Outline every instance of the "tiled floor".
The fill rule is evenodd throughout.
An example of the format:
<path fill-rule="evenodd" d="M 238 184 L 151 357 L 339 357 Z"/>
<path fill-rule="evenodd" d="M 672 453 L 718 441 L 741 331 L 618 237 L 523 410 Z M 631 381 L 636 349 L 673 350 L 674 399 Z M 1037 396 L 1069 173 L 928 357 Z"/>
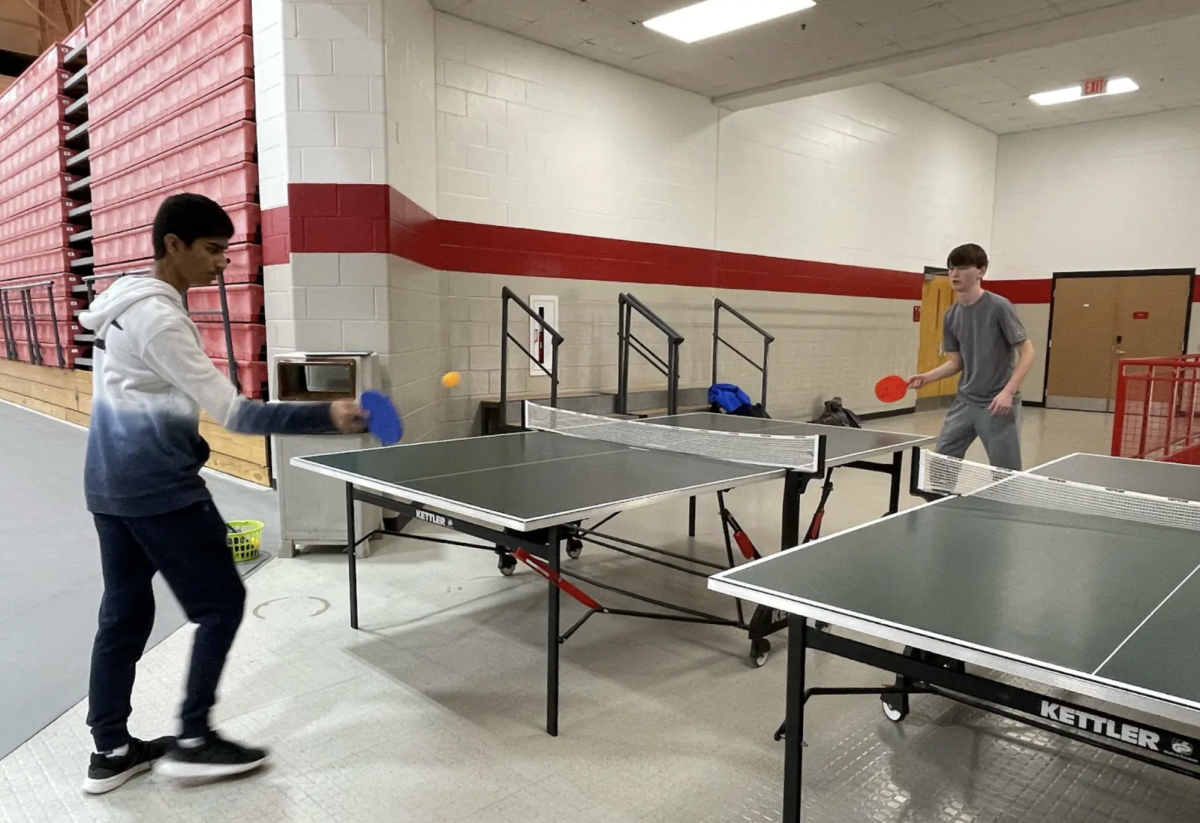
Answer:
<path fill-rule="evenodd" d="M 225 821 L 496 823 L 668 821 L 723 823 L 778 820 L 783 748 L 770 737 L 782 718 L 785 644 L 761 670 L 747 666 L 747 640 L 736 630 L 597 616 L 563 647 L 562 728 L 558 739 L 544 735 L 544 582 L 526 569 L 504 579 L 490 554 L 411 541 L 390 541 L 360 566 L 361 632 L 348 628 L 345 560 L 332 550 L 269 563 L 248 580 L 251 607 L 225 677 L 218 718 L 225 733 L 273 748 L 275 761 L 267 771 L 237 781 L 173 786 L 146 776 L 105 797 L 85 797 L 78 789 L 90 747 L 82 703 L 0 764 L 0 821 Z M 1003 823 L 1196 820 L 1200 789 L 1194 782 L 931 698 L 914 698 L 914 713 L 902 725 L 888 723 L 872 698 L 826 698 L 810 707 L 808 730 L 806 820 L 822 822 Z M 140 668 L 133 731 L 149 736 L 171 731 L 191 634 L 185 628 L 149 653 Z M 718 559 L 724 554 L 713 500 L 703 499 L 697 540 L 683 539 L 686 502 L 633 511 L 613 521 L 615 532 Z M 1074 451 L 1107 451 L 1108 416 L 1026 410 L 1025 449 L 1029 466 Z M 702 608 L 732 613 L 732 601 L 706 591 L 702 579 L 685 579 L 589 546 L 579 561 L 591 575 L 682 598 Z M 887 477 L 843 470 L 824 523 L 826 533 L 874 518 L 886 507 Z M 773 484 L 732 493 L 728 500 L 739 520 L 766 547 L 776 536 L 780 487 Z M 815 654 L 809 672 L 816 682 L 869 685 L 881 681 L 880 673 Z M 940 413 L 883 421 L 886 429 L 937 432 Z"/>

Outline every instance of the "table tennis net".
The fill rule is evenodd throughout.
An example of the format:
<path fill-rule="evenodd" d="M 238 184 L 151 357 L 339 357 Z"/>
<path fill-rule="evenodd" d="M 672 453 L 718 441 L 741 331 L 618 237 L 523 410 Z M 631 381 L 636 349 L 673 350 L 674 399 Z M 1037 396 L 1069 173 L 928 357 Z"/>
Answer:
<path fill-rule="evenodd" d="M 555 408 L 527 402 L 525 406 L 525 427 L 638 448 L 655 449 L 738 463 L 816 473 L 821 470 L 821 436 L 789 436 L 707 430 L 657 424 L 639 420 L 620 420 Z"/>
<path fill-rule="evenodd" d="M 1038 475 L 1006 469 L 922 451 L 917 485 L 920 490 L 940 494 L 978 497 L 1013 504 L 1185 529 L 1200 530 L 1200 502 L 1158 496 L 1066 480 L 1048 475 Z"/>

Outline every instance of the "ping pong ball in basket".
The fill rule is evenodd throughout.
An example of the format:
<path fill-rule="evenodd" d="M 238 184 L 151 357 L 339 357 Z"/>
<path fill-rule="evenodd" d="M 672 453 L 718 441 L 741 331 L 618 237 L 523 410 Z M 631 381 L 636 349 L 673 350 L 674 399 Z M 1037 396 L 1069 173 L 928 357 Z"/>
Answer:
<path fill-rule="evenodd" d="M 460 381 L 460 376 L 458 372 L 453 372 L 453 371 L 445 374 L 442 379 L 443 385 L 449 388 L 457 385 Z"/>

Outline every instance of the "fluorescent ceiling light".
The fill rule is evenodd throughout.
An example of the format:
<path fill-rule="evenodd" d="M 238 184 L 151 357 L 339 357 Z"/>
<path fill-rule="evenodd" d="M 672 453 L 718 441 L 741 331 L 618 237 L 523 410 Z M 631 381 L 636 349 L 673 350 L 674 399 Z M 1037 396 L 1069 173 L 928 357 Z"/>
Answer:
<path fill-rule="evenodd" d="M 1041 106 L 1055 105 L 1085 99 L 1082 84 L 1077 86 L 1029 95 L 1029 99 Z M 1139 86 L 1131 79 L 1127 77 L 1111 78 L 1107 83 L 1106 89 L 1103 93 L 1086 96 L 1090 97 L 1099 97 L 1132 92 L 1138 90 Z"/>
<path fill-rule="evenodd" d="M 704 0 L 689 6 L 654 18 L 643 23 L 646 27 L 687 43 L 691 43 L 774 19 L 815 6 L 814 0 Z"/>

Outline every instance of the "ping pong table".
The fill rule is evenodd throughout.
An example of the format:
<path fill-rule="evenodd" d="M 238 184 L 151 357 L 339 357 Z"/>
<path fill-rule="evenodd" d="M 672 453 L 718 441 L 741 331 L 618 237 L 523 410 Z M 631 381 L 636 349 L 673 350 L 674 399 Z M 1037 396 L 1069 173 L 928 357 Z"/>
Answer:
<path fill-rule="evenodd" d="M 1200 656 L 1195 653 L 1200 603 L 1200 468 L 1078 453 L 1024 472 L 1012 472 L 923 452 L 914 465 L 911 490 L 932 502 L 717 574 L 709 580 L 710 589 L 789 613 L 785 722 L 775 737 L 785 739 L 783 823 L 800 822 L 805 707 L 812 696 L 879 695 L 885 716 L 897 723 L 907 717 L 911 694 L 936 694 L 1047 731 L 1196 778 L 1200 741 L 1157 723 L 1200 726 Z M 806 650 L 812 648 L 897 675 L 893 685 L 880 688 L 806 688 Z M 1105 708 L 1067 702 L 1061 693 L 1085 697 Z M 817 627 L 826 624 L 868 638 L 859 640 Z M 1123 710 L 1154 718 L 1150 723 L 1120 715 Z"/>
<path fill-rule="evenodd" d="M 685 571 L 676 561 L 687 557 L 613 536 L 601 541 L 595 527 L 584 529 L 581 522 L 671 500 L 711 493 L 719 494 L 728 562 L 693 574 L 706 579 L 714 571 L 734 566 L 724 492 L 746 485 L 784 479 L 781 548 L 800 543 L 800 499 L 811 479 L 825 477 L 822 507 L 832 489 L 831 472 L 838 466 L 890 474 L 889 512 L 899 508 L 904 452 L 911 449 L 914 457 L 931 438 L 917 435 L 708 413 L 688 414 L 638 420 L 618 420 L 525 403 L 521 432 L 292 458 L 292 465 L 343 481 L 345 488 L 351 626 L 358 629 L 357 546 L 378 532 L 497 552 L 501 571 L 508 575 L 519 561 L 548 580 L 547 661 L 547 733 L 558 734 L 559 648 L 591 615 L 605 614 L 730 625 L 750 632 L 752 660 L 760 664 L 770 646 L 765 637 L 787 625 L 769 609 L 759 608 L 747 624 L 738 605 L 738 618 L 718 617 L 612 586 L 562 567 L 562 543 L 569 540 L 569 556 L 577 556 L 580 543 L 586 540 L 619 550 L 631 547 L 673 559 L 660 562 L 646 554 L 634 555 Z M 364 537 L 355 534 L 355 504 L 362 502 L 488 543 L 482 545 L 382 529 Z M 604 606 L 570 579 L 625 594 L 668 611 L 647 612 Z M 562 592 L 585 606 L 585 615 L 564 634 L 559 623 Z M 819 512 L 809 530 L 809 538 L 819 529 Z"/>

